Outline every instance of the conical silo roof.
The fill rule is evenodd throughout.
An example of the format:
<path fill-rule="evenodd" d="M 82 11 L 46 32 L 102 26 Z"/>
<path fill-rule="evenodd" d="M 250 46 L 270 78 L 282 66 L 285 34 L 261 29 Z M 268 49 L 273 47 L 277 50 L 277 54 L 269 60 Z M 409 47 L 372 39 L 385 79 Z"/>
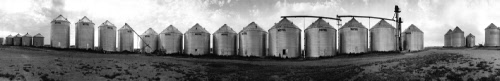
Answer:
<path fill-rule="evenodd" d="M 452 30 L 450 28 L 445 35 L 451 34 L 452 32 Z"/>
<path fill-rule="evenodd" d="M 470 34 L 466 36 L 468 37 L 476 37 L 470 33 Z"/>
<path fill-rule="evenodd" d="M 332 26 L 327 22 L 322 19 L 323 18 L 319 18 L 319 19 L 312 23 L 307 29 L 314 28 L 333 28 L 334 30 L 333 26 Z"/>
<path fill-rule="evenodd" d="M 63 17 L 65 16 L 60 15 L 53 20 L 54 21 L 68 21 L 67 18 Z"/>
<path fill-rule="evenodd" d="M 14 37 L 22 37 L 22 35 L 18 34 Z"/>
<path fill-rule="evenodd" d="M 252 22 L 240 31 L 243 31 L 241 32 L 246 31 L 266 31 L 263 29 L 254 22 Z"/>
<path fill-rule="evenodd" d="M 364 26 L 360 23 L 354 18 L 352 18 L 352 19 L 342 26 L 341 28 L 367 28 Z"/>
<path fill-rule="evenodd" d="M 12 35 L 8 35 L 7 38 L 12 38 L 13 36 Z"/>
<path fill-rule="evenodd" d="M 492 23 L 485 29 L 498 29 L 498 27 Z"/>
<path fill-rule="evenodd" d="M 280 28 L 295 28 L 299 29 L 299 27 L 293 24 L 294 23 L 290 21 L 286 18 L 284 18 L 281 20 L 276 24 L 275 23 L 275 27 L 274 25 L 271 29 Z"/>
<path fill-rule="evenodd" d="M 204 29 L 206 28 L 204 28 L 197 23 L 198 24 L 196 24 L 185 33 L 210 33 L 206 30 Z"/>
<path fill-rule="evenodd" d="M 101 26 L 109 26 L 114 27 L 116 26 L 107 20 L 105 22 L 100 25 Z"/>
<path fill-rule="evenodd" d="M 456 32 L 461 33 L 465 33 L 457 26 L 453 31 L 453 33 L 458 33 Z"/>
<path fill-rule="evenodd" d="M 180 32 L 177 28 L 172 25 L 169 26 L 160 33 L 178 33 L 182 34 L 182 32 Z"/>
<path fill-rule="evenodd" d="M 234 30 L 225 24 L 220 28 L 214 33 L 236 33 Z"/>
<path fill-rule="evenodd" d="M 33 37 L 27 33 L 22 37 Z"/>
<path fill-rule="evenodd" d="M 39 33 L 34 36 L 32 37 L 45 37 Z"/>
<path fill-rule="evenodd" d="M 149 28 L 149 29 L 145 31 L 142 35 L 157 35 L 158 33 L 151 28 Z"/>
<path fill-rule="evenodd" d="M 406 29 L 405 30 L 404 32 L 422 32 L 423 33 L 419 28 L 412 24 Z"/>
<path fill-rule="evenodd" d="M 78 21 L 79 22 L 94 23 L 92 21 L 85 16 L 83 18 Z"/>
<path fill-rule="evenodd" d="M 132 29 L 126 22 L 125 25 L 120 28 L 119 30 L 132 30 Z"/>
<path fill-rule="evenodd" d="M 394 29 L 396 28 L 384 20 L 380 20 L 377 24 L 372 27 L 372 29 L 377 28 L 390 28 Z"/>

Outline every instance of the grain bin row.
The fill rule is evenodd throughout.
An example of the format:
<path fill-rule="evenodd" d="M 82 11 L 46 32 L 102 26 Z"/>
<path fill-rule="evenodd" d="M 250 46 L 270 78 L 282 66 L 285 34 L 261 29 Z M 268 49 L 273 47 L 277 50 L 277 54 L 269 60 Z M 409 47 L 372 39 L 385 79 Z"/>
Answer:
<path fill-rule="evenodd" d="M 338 53 L 347 54 L 353 54 L 366 53 L 372 51 L 386 52 L 397 51 L 396 46 L 396 32 L 395 28 L 384 20 L 382 20 L 369 30 L 354 18 L 349 21 L 339 29 L 339 48 L 337 52 L 337 30 L 327 22 L 320 18 L 305 29 L 305 49 L 304 54 L 301 49 L 301 34 L 302 30 L 289 20 L 284 18 L 269 29 L 268 33 L 261 28 L 254 22 L 251 23 L 241 31 L 238 34 L 227 25 L 224 25 L 213 34 L 213 42 L 210 41 L 210 33 L 197 23 L 185 33 L 183 34 L 173 26 L 169 26 L 159 34 L 150 28 L 140 36 L 140 43 L 141 51 L 146 53 L 161 52 L 167 54 L 179 54 L 181 53 L 191 55 L 204 55 L 212 53 L 223 56 L 233 55 L 262 57 L 266 56 L 284 58 L 315 57 L 323 57 L 334 56 Z M 98 35 L 99 41 L 98 50 L 109 51 L 133 51 L 133 46 L 134 30 L 127 24 L 118 30 L 118 40 L 116 26 L 109 21 L 106 21 L 98 27 Z M 76 43 L 77 48 L 82 49 L 93 49 L 93 42 L 89 40 L 93 37 L 94 25 L 92 21 L 85 16 L 76 23 L 77 27 Z M 412 25 L 404 33 L 405 47 L 413 51 L 417 51 L 423 49 L 423 32 L 419 30 L 416 26 Z M 51 34 L 65 34 L 69 29 L 69 21 L 62 16 L 59 16 L 52 21 L 52 30 Z M 69 37 L 63 38 L 67 35 L 62 35 L 51 38 L 51 46 L 58 48 L 67 48 L 66 43 L 69 43 Z M 210 48 L 212 42 L 214 49 Z M 116 41 L 118 41 L 118 47 L 116 47 Z M 371 38 L 368 37 L 370 32 Z"/>

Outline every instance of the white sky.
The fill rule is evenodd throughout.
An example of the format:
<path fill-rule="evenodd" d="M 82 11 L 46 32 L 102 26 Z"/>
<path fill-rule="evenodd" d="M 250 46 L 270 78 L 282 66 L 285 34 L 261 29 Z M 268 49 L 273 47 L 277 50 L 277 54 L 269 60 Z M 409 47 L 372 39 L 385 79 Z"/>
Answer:
<path fill-rule="evenodd" d="M 410 24 L 414 24 L 424 32 L 424 46 L 443 46 L 444 35 L 448 29 L 458 26 L 467 34 L 471 33 L 476 36 L 476 40 L 478 44 L 484 43 L 484 30 L 491 22 L 500 26 L 500 9 L 499 0 L 287 0 L 182 0 L 0 0 L 0 37 L 5 37 L 10 35 L 30 33 L 32 35 L 40 33 L 46 37 L 45 44 L 49 43 L 50 21 L 54 18 L 61 14 L 69 19 L 71 23 L 71 36 L 72 46 L 74 43 L 74 23 L 85 15 L 89 18 L 98 26 L 108 19 L 120 29 L 126 22 L 140 34 L 150 27 L 159 33 L 169 25 L 173 25 L 178 28 L 181 32 L 185 32 L 196 23 L 198 23 L 212 33 L 224 24 L 227 24 L 238 32 L 244 27 L 253 21 L 266 30 L 280 20 L 280 16 L 289 15 L 309 15 L 328 16 L 333 17 L 337 15 L 362 15 L 392 18 L 394 14 L 394 6 L 397 5 L 402 9 L 401 17 L 403 17 L 403 29 L 406 29 Z M 315 19 L 300 19 L 290 19 L 298 26 L 302 28 L 311 24 Z M 363 23 L 367 27 L 371 27 L 380 20 L 375 19 L 356 19 Z M 337 21 L 327 20 L 338 30 Z M 342 24 L 349 20 L 347 17 Z"/>

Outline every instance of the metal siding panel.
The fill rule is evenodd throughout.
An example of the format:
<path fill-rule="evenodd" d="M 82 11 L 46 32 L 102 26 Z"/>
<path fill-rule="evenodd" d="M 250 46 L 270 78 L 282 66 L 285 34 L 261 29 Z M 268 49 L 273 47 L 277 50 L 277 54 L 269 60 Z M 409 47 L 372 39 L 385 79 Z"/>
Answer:
<path fill-rule="evenodd" d="M 166 33 L 161 33 L 159 39 L 160 37 L 160 47 L 161 51 L 165 52 L 167 54 L 178 54 L 182 53 L 182 37 L 183 35 L 181 33 L 167 33 L 169 34 L 171 35 L 166 35 L 164 34 L 168 34 Z"/>
<path fill-rule="evenodd" d="M 384 52 L 395 51 L 397 50 L 396 45 L 396 40 L 397 40 L 395 36 L 396 36 L 395 34 L 396 32 L 394 28 L 374 28 L 370 30 L 370 37 L 371 41 L 370 46 L 371 51 Z"/>

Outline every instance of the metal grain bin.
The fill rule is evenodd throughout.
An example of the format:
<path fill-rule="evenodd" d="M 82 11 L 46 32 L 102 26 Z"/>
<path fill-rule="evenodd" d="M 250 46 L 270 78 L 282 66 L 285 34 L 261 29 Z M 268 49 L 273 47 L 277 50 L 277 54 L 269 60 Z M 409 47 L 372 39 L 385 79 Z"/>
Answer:
<path fill-rule="evenodd" d="M 22 44 L 22 36 L 20 34 L 16 34 L 18 35 L 14 36 L 13 41 L 13 45 L 16 46 L 21 46 Z"/>
<path fill-rule="evenodd" d="M 353 18 L 349 21 L 339 29 L 339 47 L 340 53 L 347 54 L 355 54 L 364 53 L 368 52 L 368 38 L 367 33 L 368 35 L 368 29 L 360 23 L 354 18 Z"/>
<path fill-rule="evenodd" d="M 492 23 L 485 29 L 485 42 L 484 46 L 500 46 L 500 29 Z"/>
<path fill-rule="evenodd" d="M 101 24 L 98 28 L 99 28 L 99 45 L 98 45 L 100 50 L 107 52 L 112 52 L 116 51 L 116 26 L 108 21 L 107 19 L 105 22 Z"/>
<path fill-rule="evenodd" d="M 370 41 L 371 39 L 370 47 L 371 51 L 382 52 L 387 52 L 396 51 L 397 49 L 397 42 L 396 33 L 397 35 L 396 29 L 392 25 L 388 23 L 384 20 L 382 20 L 379 22 L 374 26 L 370 29 Z"/>
<path fill-rule="evenodd" d="M 213 50 L 214 54 L 221 56 L 229 56 L 236 55 L 237 49 L 237 36 L 238 34 L 231 28 L 225 24 L 214 33 L 213 34 Z"/>
<path fill-rule="evenodd" d="M 160 51 L 164 52 L 166 54 L 181 54 L 182 52 L 182 40 L 183 34 L 178 29 L 171 25 L 170 25 L 159 34 L 159 42 L 160 46 L 159 47 Z"/>
<path fill-rule="evenodd" d="M 474 47 L 475 45 L 475 36 L 470 33 L 471 34 L 467 35 L 466 40 L 466 47 Z"/>
<path fill-rule="evenodd" d="M 32 42 L 33 37 L 34 36 L 32 36 L 27 33 L 27 34 L 24 35 L 21 40 L 22 40 L 22 46 L 32 46 L 32 44 L 33 40 Z"/>
<path fill-rule="evenodd" d="M 319 19 L 312 23 L 309 27 L 305 29 L 305 57 L 312 58 L 322 57 L 335 56 L 337 51 L 336 44 L 336 36 L 337 30 L 327 22 L 325 21 L 321 18 L 319 18 Z"/>
<path fill-rule="evenodd" d="M 61 15 L 60 15 L 52 21 L 51 22 L 51 32 L 50 39 L 51 37 L 50 43 L 52 47 L 57 48 L 69 48 L 70 44 L 70 23 L 66 18 Z"/>
<path fill-rule="evenodd" d="M 301 29 L 300 29 L 290 21 L 286 18 L 284 18 L 281 20 L 271 28 L 268 30 L 269 34 L 269 56 L 273 57 L 288 58 L 297 58 L 301 57 Z"/>
<path fill-rule="evenodd" d="M 239 33 L 239 53 L 237 53 L 241 56 L 248 57 L 262 57 L 266 55 L 266 41 L 267 32 L 260 27 L 254 22 L 251 22 L 249 25 L 242 29 Z"/>
<path fill-rule="evenodd" d="M 185 52 L 183 53 L 190 55 L 205 55 L 210 53 L 210 33 L 203 28 L 203 27 L 198 24 L 196 24 L 191 28 L 184 34 L 185 40 L 184 38 L 185 43 L 184 50 Z"/>
<path fill-rule="evenodd" d="M 94 45 L 94 26 L 95 24 L 89 19 L 85 16 L 81 19 L 76 23 L 75 22 L 76 28 L 76 38 L 75 42 L 76 48 L 81 49 L 93 49 Z"/>
<path fill-rule="evenodd" d="M 4 43 L 4 38 L 0 38 L 0 45 L 4 45 L 4 44 L 3 41 Z"/>
<path fill-rule="evenodd" d="M 444 42 L 445 43 L 444 47 L 450 47 L 451 45 L 451 38 L 452 40 L 451 35 L 452 31 L 450 28 L 446 34 L 445 33 Z"/>
<path fill-rule="evenodd" d="M 465 45 L 465 38 L 464 33 L 458 26 L 452 31 L 451 35 L 451 39 L 452 37 L 451 42 L 451 46 L 454 47 L 464 47 Z"/>
<path fill-rule="evenodd" d="M 158 33 L 151 28 L 150 28 L 144 32 L 144 33 L 140 35 L 141 39 L 140 48 L 141 48 L 141 52 L 146 53 L 152 53 L 156 51 L 158 46 Z"/>
<path fill-rule="evenodd" d="M 424 33 L 418 28 L 414 25 L 413 24 L 411 25 L 404 31 L 402 35 L 403 43 L 404 50 L 409 51 L 418 51 L 423 50 L 424 42 L 423 44 L 424 37 Z"/>
<path fill-rule="evenodd" d="M 119 32 L 118 37 L 118 51 L 122 52 L 124 51 L 133 52 L 134 44 L 134 31 L 126 22 L 125 25 L 117 31 Z"/>
<path fill-rule="evenodd" d="M 12 35 L 8 35 L 5 39 L 5 44 L 3 45 L 13 45 L 13 36 Z"/>
<path fill-rule="evenodd" d="M 38 47 L 40 47 L 44 45 L 44 36 L 42 36 L 39 32 L 37 35 L 33 36 L 33 46 Z"/>

